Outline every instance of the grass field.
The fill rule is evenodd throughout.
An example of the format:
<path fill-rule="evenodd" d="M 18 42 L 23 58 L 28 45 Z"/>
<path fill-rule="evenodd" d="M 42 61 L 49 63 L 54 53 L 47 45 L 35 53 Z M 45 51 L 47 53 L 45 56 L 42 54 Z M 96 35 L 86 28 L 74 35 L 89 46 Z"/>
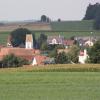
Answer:
<path fill-rule="evenodd" d="M 99 100 L 100 96 L 100 73 L 94 72 L 18 72 L 12 73 L 10 72 L 6 73 L 2 72 L 4 73 L 0 73 L 0 99 L 3 100 Z"/>
<path fill-rule="evenodd" d="M 55 22 L 51 22 L 51 26 L 52 30 L 59 31 L 93 31 L 94 30 L 93 27 L 93 20 L 88 21 L 90 20 L 85 20 L 83 21 L 67 21 Z"/>
<path fill-rule="evenodd" d="M 63 72 L 34 72 L 33 70 L 38 68 L 30 68 L 31 67 L 27 68 L 9 69 L 0 69 L 0 100 L 99 100 L 100 96 L 100 72 Z M 84 67 L 88 67 L 87 66 L 92 68 L 93 67 L 100 67 L 99 65 L 87 65 Z M 66 68 L 71 67 L 76 67 L 76 65 L 64 65 Z M 60 65 L 56 66 L 51 66 L 51 68 L 54 67 L 63 67 Z M 78 67 L 83 67 L 83 65 L 78 65 Z M 39 68 L 44 66 L 38 66 Z"/>

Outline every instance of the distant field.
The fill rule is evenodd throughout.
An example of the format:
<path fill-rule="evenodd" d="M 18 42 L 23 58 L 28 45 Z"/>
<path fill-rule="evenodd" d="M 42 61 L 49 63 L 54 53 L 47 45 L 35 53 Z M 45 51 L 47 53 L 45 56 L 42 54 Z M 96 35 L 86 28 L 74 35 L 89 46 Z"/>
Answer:
<path fill-rule="evenodd" d="M 10 32 L 0 32 L 0 44 L 6 45 L 8 36 L 9 36 Z"/>
<path fill-rule="evenodd" d="M 51 25 L 52 30 L 59 31 L 93 31 L 94 30 L 93 27 L 93 20 L 90 21 L 86 20 L 84 21 L 68 21 L 56 22 L 52 22 Z"/>
<path fill-rule="evenodd" d="M 100 73 L 98 72 L 60 72 L 36 72 L 32 71 L 34 68 L 30 70 L 30 68 L 28 68 L 28 70 L 17 68 L 19 69 L 0 69 L 0 99 L 3 100 L 99 100 L 100 96 Z M 69 65 L 65 67 L 70 67 L 74 66 L 75 67 L 76 65 L 69 66 Z M 98 66 L 100 67 L 99 65 L 89 65 L 92 66 Z M 58 67 L 62 67 L 61 65 Z M 80 67 L 84 67 L 82 66 L 80 65 Z M 57 67 L 56 65 L 55 67 Z M 86 66 L 87 68 L 87 65 Z"/>

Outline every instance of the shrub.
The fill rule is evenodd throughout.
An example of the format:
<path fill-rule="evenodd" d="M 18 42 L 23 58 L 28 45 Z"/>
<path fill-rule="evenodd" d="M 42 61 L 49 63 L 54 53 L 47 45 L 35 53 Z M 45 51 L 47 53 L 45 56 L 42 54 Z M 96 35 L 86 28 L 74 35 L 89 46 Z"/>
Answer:
<path fill-rule="evenodd" d="M 19 67 L 30 63 L 26 60 L 19 57 L 17 57 L 13 54 L 9 54 L 11 55 L 7 55 L 3 58 L 2 63 L 2 67 L 5 67 L 3 68 L 8 67 Z"/>

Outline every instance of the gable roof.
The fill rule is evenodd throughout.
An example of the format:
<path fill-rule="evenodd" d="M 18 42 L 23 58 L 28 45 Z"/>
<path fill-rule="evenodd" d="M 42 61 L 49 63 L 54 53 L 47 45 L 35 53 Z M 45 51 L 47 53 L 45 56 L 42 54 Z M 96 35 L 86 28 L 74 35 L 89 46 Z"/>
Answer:
<path fill-rule="evenodd" d="M 64 38 L 65 37 L 58 35 L 60 36 L 48 36 L 47 41 L 48 44 L 53 44 L 53 40 L 55 40 L 57 44 L 63 44 Z"/>

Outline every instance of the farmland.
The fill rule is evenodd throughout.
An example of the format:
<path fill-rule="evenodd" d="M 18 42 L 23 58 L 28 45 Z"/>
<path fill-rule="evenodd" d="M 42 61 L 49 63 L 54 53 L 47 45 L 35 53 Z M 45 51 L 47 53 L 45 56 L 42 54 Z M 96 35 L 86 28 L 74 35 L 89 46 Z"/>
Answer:
<path fill-rule="evenodd" d="M 0 27 L 0 44 L 6 45 L 7 39 L 7 38 L 11 32 L 12 31 L 17 28 L 19 28 L 19 26 L 22 28 L 27 28 L 31 30 L 33 34 L 34 32 L 37 39 L 41 33 L 43 33 L 47 35 L 47 36 L 50 35 L 60 35 L 66 37 L 64 38 L 69 38 L 73 36 L 100 36 L 100 31 L 97 31 L 93 29 L 93 21 L 89 21 L 85 20 L 87 21 L 68 21 L 56 22 L 52 22 L 48 24 L 44 23 L 22 23 L 18 24 L 18 23 L 9 24 L 1 26 Z M 93 34 L 90 33 L 93 32 Z"/>
<path fill-rule="evenodd" d="M 60 71 L 62 72 L 58 71 L 50 72 L 49 71 L 45 72 L 42 71 L 38 72 L 33 71 L 37 69 L 37 67 L 28 67 L 30 68 L 6 69 L 0 69 L 0 99 L 3 100 L 67 100 L 98 100 L 100 97 L 99 93 L 100 91 L 100 73 L 98 72 L 80 72 Z M 77 65 L 58 65 L 57 64 L 56 69 L 63 67 L 66 68 L 72 67 L 77 67 Z M 90 66 L 92 69 L 92 67 L 96 68 L 100 67 L 99 65 L 87 65 Z M 79 66 L 83 68 L 83 65 L 78 65 L 79 68 Z M 40 68 L 44 66 L 38 66 Z M 52 68 L 54 67 L 52 66 L 50 67 Z M 51 66 L 47 66 L 49 67 Z"/>

